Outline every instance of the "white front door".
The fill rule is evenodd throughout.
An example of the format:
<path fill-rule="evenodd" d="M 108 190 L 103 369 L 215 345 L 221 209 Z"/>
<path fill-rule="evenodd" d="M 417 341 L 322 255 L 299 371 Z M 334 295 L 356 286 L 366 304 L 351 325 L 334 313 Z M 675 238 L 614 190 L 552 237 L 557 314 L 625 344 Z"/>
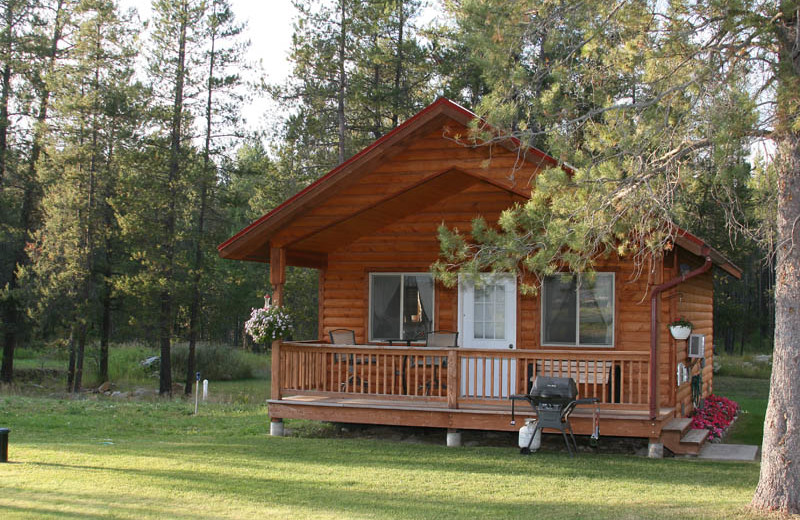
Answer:
<path fill-rule="evenodd" d="M 512 275 L 488 274 L 481 276 L 481 283 L 477 284 L 465 279 L 459 285 L 459 345 L 466 348 L 497 349 L 507 350 L 516 348 L 516 280 Z M 461 395 L 467 397 L 506 398 L 516 392 L 516 364 L 514 360 L 479 356 L 464 356 L 461 368 Z"/>

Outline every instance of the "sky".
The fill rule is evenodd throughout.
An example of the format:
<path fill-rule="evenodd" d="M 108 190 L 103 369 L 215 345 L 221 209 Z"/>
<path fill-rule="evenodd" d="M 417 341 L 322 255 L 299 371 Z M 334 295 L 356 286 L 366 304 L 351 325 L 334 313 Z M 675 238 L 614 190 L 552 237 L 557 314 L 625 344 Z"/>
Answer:
<path fill-rule="evenodd" d="M 294 18 L 296 11 L 289 0 L 229 0 L 238 21 L 246 24 L 242 38 L 251 41 L 247 56 L 247 61 L 261 64 L 266 81 L 271 84 L 283 84 L 291 70 L 291 64 L 288 60 L 288 53 L 290 49 Z M 266 95 L 261 99 L 255 99 L 242 111 L 249 128 L 262 128 L 276 124 L 280 117 L 280 110 Z M 123 9 L 135 7 L 143 20 L 150 18 L 151 12 L 150 8 L 151 0 L 120 0 L 120 4 Z"/>

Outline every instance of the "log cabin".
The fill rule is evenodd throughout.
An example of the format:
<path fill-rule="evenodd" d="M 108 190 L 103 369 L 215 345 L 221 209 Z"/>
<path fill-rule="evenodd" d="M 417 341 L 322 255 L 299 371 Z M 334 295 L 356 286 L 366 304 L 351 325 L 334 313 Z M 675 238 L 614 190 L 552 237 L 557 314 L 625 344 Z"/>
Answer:
<path fill-rule="evenodd" d="M 438 225 L 468 230 L 475 215 L 494 223 L 504 209 L 528 199 L 532 176 L 558 162 L 540 150 L 515 145 L 467 146 L 458 142 L 477 115 L 442 97 L 220 245 L 218 251 L 223 258 L 269 263 L 274 302 L 282 304 L 286 266 L 313 268 L 319 272 L 319 332 L 314 341 L 277 341 L 272 344 L 271 433 L 282 434 L 282 419 L 301 418 L 323 421 L 447 428 L 448 442 L 458 443 L 460 429 L 513 430 L 510 395 L 527 392 L 536 374 L 574 378 L 581 397 L 597 397 L 602 435 L 648 438 L 656 453 L 662 445 L 677 453 L 696 453 L 706 436 L 688 431 L 688 416 L 697 397 L 709 395 L 713 387 L 713 301 L 712 266 L 739 278 L 741 270 L 702 240 L 685 230 L 677 230 L 673 248 L 651 262 L 649 271 L 639 275 L 632 260 L 614 255 L 598 260 L 594 282 L 577 284 L 577 276 L 546 278 L 536 296 L 522 296 L 514 276 L 487 273 L 482 285 L 466 281 L 451 289 L 440 285 L 429 272 L 439 254 Z M 689 357 L 688 341 L 672 339 L 667 325 L 681 315 L 694 323 L 695 347 L 705 345 L 704 357 Z M 419 340 L 421 332 L 458 331 L 456 346 L 431 348 Z M 570 419 L 576 435 L 592 433 L 594 407 L 578 407 Z M 331 343 L 330 332 L 341 329 L 354 332 L 350 344 Z M 535 417 L 535 412 L 517 406 L 517 415 Z"/>

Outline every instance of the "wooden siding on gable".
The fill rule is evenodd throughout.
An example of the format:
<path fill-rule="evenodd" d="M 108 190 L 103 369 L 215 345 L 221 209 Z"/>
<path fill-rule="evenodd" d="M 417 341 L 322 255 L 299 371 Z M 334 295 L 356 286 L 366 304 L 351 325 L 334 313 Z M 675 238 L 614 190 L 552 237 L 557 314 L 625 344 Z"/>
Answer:
<path fill-rule="evenodd" d="M 356 176 L 334 195 L 320 202 L 273 237 L 273 242 L 277 244 L 290 244 L 328 224 L 350 216 L 355 208 L 367 208 L 416 185 L 433 176 L 454 168 L 516 190 L 526 195 L 530 193 L 529 180 L 538 170 L 537 166 L 518 157 L 516 153 L 499 146 L 491 147 L 467 147 L 445 137 L 443 133 L 455 131 L 439 127 L 372 169 Z M 462 126 L 456 129 L 464 135 L 466 128 Z M 453 185 L 454 192 L 460 191 L 460 186 Z"/>

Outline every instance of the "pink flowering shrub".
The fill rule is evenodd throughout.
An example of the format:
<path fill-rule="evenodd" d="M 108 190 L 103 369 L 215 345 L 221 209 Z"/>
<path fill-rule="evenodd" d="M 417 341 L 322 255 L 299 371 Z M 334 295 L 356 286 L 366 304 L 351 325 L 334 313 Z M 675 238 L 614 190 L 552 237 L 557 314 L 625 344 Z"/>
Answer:
<path fill-rule="evenodd" d="M 265 298 L 265 304 L 263 308 L 253 308 L 250 317 L 245 323 L 244 327 L 247 334 L 251 336 L 255 342 L 269 345 L 273 340 L 287 336 L 293 329 L 291 317 L 283 308 L 270 305 L 270 299 L 268 294 Z"/>
<path fill-rule="evenodd" d="M 694 411 L 691 424 L 691 428 L 696 429 L 705 429 L 709 430 L 711 438 L 719 438 L 727 427 L 730 425 L 739 409 L 738 403 L 727 398 L 711 394 L 705 399 L 703 405 Z"/>

